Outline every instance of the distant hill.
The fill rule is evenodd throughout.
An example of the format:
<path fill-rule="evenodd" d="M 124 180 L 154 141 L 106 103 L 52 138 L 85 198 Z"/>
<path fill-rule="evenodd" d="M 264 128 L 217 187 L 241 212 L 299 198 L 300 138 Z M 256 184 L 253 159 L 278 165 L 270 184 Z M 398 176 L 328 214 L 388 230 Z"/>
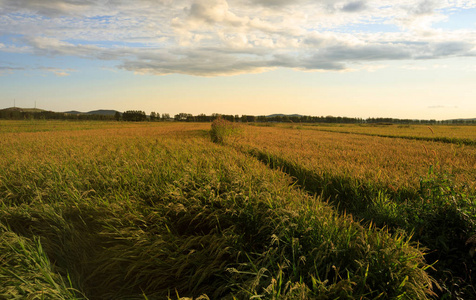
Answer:
<path fill-rule="evenodd" d="M 96 111 L 91 111 L 86 113 L 86 114 L 93 115 L 114 115 L 119 111 L 113 110 L 94 110 Z"/>
<path fill-rule="evenodd" d="M 27 117 L 34 117 L 35 114 L 40 114 L 44 117 L 49 118 L 62 118 L 62 116 L 68 118 L 72 118 L 76 119 L 76 117 L 83 116 L 81 119 L 103 119 L 104 117 L 107 119 L 114 117 L 117 112 L 116 110 L 97 110 L 86 112 L 82 112 L 74 110 L 65 112 L 57 112 L 36 108 L 9 107 L 10 108 L 0 109 L 0 117 L 8 119 L 19 119 Z"/>
<path fill-rule="evenodd" d="M 63 113 L 76 115 L 79 114 L 84 114 L 82 112 L 76 111 L 72 110 L 74 111 L 68 111 Z"/>
<path fill-rule="evenodd" d="M 73 111 L 69 111 L 63 113 L 72 114 L 77 114 L 94 115 L 114 115 L 119 111 L 113 110 L 95 110 L 93 111 L 85 112 Z"/>
<path fill-rule="evenodd" d="M 35 108 L 23 108 L 15 107 L 11 107 L 9 108 L 1 109 L 0 111 L 8 112 L 9 111 L 13 111 L 29 113 L 37 113 L 45 111 L 46 110 Z"/>

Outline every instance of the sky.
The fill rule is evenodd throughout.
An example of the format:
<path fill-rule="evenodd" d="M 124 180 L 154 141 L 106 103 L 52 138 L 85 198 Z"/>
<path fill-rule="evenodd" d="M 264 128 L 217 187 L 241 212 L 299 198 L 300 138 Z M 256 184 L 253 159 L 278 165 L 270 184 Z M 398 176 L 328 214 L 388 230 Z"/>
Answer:
<path fill-rule="evenodd" d="M 265 115 L 278 113 L 320 116 L 381 117 L 420 119 L 435 119 L 476 118 L 476 0 L 311 0 L 0 0 L 0 109 L 14 106 L 26 108 L 36 107 L 55 111 L 111 109 L 166 113 Z"/>

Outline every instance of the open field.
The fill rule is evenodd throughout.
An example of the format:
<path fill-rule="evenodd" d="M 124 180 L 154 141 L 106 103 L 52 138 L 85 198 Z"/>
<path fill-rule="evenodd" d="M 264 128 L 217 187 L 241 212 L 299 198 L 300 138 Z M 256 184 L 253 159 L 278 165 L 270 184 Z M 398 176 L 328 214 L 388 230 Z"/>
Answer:
<path fill-rule="evenodd" d="M 113 129 L 134 127 L 135 128 L 148 125 L 144 122 L 142 125 L 138 124 L 131 125 L 130 123 L 122 122 L 112 122 L 90 121 L 76 121 L 54 120 L 0 120 L 0 133 L 39 132 L 51 131 L 55 132 L 62 131 L 83 130 L 100 129 Z"/>
<path fill-rule="evenodd" d="M 436 278 L 444 269 L 459 278 L 460 283 L 449 283 L 449 285 L 464 285 L 471 282 L 467 287 L 473 293 L 471 273 L 474 267 L 473 259 L 467 255 L 467 241 L 475 232 L 476 148 L 457 142 L 463 138 L 457 135 L 453 136 L 455 143 L 398 138 L 381 137 L 365 131 L 358 125 L 342 127 L 347 129 L 346 133 L 331 132 L 319 130 L 307 130 L 307 125 L 300 126 L 280 124 L 276 126 L 266 127 L 245 126 L 240 129 L 240 136 L 228 139 L 228 144 L 259 159 L 273 168 L 281 170 L 291 175 L 304 190 L 327 199 L 342 212 L 351 213 L 363 222 L 371 222 L 380 228 L 385 227 L 396 231 L 403 230 L 432 251 L 426 258 L 439 267 Z M 438 126 L 438 132 L 453 132 L 452 127 Z M 464 136 L 468 136 L 473 127 L 461 127 Z M 447 285 L 447 278 L 440 278 L 445 289 L 452 289 Z M 394 131 L 394 136 L 405 136 L 405 132 Z M 450 137 L 442 134 L 441 139 Z M 346 134 L 353 131 L 360 134 Z M 458 270 L 465 270 L 456 276 Z"/>
<path fill-rule="evenodd" d="M 395 138 L 385 138 L 363 134 L 342 134 L 318 130 L 304 130 L 308 126 L 280 127 L 243 127 L 247 130 L 234 145 L 242 148 L 257 149 L 278 156 L 296 164 L 314 171 L 319 174 L 330 173 L 340 176 L 350 177 L 389 189 L 405 188 L 406 190 L 417 189 L 420 177 L 427 176 L 430 166 L 439 172 L 453 174 L 457 181 L 466 183 L 473 191 L 476 187 L 476 148 L 456 143 L 443 143 Z M 355 131 L 368 133 L 359 126 L 347 126 L 347 132 Z M 467 137 L 471 131 L 463 129 L 462 133 Z M 404 132 L 394 132 L 395 136 L 404 136 Z M 442 132 L 451 131 L 440 128 Z M 460 139 L 460 135 L 453 138 Z M 476 130 L 476 127 L 469 127 Z"/>
<path fill-rule="evenodd" d="M 314 298 L 319 299 L 422 299 L 449 296 L 471 297 L 476 294 L 471 287 L 474 262 L 465 243 L 475 231 L 474 191 L 475 187 L 476 149 L 467 145 L 355 135 L 286 128 L 220 125 L 218 143 L 213 143 L 209 137 L 210 124 L 170 123 L 66 122 L 4 122 L 0 126 L 0 299 L 30 296 L 34 299 L 159 299 L 187 297 L 217 299 L 286 299 Z M 452 269 L 450 265 L 466 267 L 460 273 Z"/>
<path fill-rule="evenodd" d="M 345 133 L 351 133 L 375 136 L 384 137 L 400 137 L 410 139 L 436 141 L 459 144 L 476 145 L 476 126 L 472 125 L 431 125 L 409 125 L 395 124 L 391 125 L 375 124 L 360 124 L 356 125 L 352 124 L 305 124 L 302 128 L 307 129 Z"/>

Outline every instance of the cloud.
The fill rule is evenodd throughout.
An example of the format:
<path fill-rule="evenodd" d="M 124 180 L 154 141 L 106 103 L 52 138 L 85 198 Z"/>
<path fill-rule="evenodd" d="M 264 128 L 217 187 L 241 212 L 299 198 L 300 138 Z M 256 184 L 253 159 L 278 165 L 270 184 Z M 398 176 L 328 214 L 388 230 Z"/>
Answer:
<path fill-rule="evenodd" d="M 51 72 L 56 75 L 56 76 L 61 77 L 69 76 L 71 72 L 75 72 L 77 70 L 73 69 L 61 69 L 49 67 L 42 67 L 38 69 L 49 72 Z"/>
<path fill-rule="evenodd" d="M 43 55 L 56 56 L 60 55 L 67 56 L 74 56 L 86 58 L 114 59 L 117 57 L 113 55 L 115 51 L 110 51 L 110 49 L 98 47 L 99 46 L 89 45 L 75 44 L 59 40 L 55 38 L 49 37 L 28 37 L 23 40 L 33 49 L 33 52 L 39 55 Z"/>
<path fill-rule="evenodd" d="M 147 73 L 161 75 L 176 73 L 200 76 L 216 76 L 263 72 L 280 67 L 298 69 L 310 71 L 341 71 L 350 70 L 354 63 L 399 60 L 424 59 L 433 59 L 453 56 L 470 55 L 471 45 L 463 43 L 368 43 L 351 43 L 344 39 L 340 39 L 332 35 L 319 35 L 313 34 L 302 41 L 298 51 L 290 51 L 285 48 L 257 47 L 229 46 L 233 43 L 245 45 L 249 42 L 246 37 L 234 36 L 239 41 L 229 40 L 227 46 L 197 47 L 150 48 L 118 47 L 113 48 L 90 45 L 73 44 L 52 38 L 32 38 L 27 41 L 37 54 L 54 56 L 61 55 L 75 56 L 84 58 L 122 61 L 119 66 L 123 69 L 141 74 Z"/>
<path fill-rule="evenodd" d="M 32 67 L 10 66 L 4 66 L 0 65 L 0 75 L 11 74 L 16 71 L 38 71 L 36 70 L 50 72 L 54 74 L 59 77 L 69 76 L 71 72 L 75 72 L 77 70 L 71 68 L 65 69 L 56 68 L 52 67 Z"/>
<path fill-rule="evenodd" d="M 274 8 L 287 6 L 290 5 L 295 5 L 300 4 L 298 3 L 303 1 L 295 0 L 256 0 L 254 1 L 250 1 L 249 3 L 254 5 L 257 4 L 262 5 L 260 6 L 270 7 Z"/>
<path fill-rule="evenodd" d="M 450 41 L 448 42 L 441 42 L 437 43 L 433 46 L 432 53 L 434 57 L 462 56 L 476 56 L 476 51 L 474 51 L 474 44 L 470 43 L 466 41 Z"/>
<path fill-rule="evenodd" d="M 367 45 L 349 46 L 345 45 L 335 46 L 324 49 L 324 51 L 319 51 L 318 55 L 328 60 L 347 61 L 368 61 L 391 60 L 400 60 L 412 58 L 412 48 L 396 44 L 392 45 L 382 44 Z"/>
<path fill-rule="evenodd" d="M 1 0 L 0 3 L 3 9 L 9 12 L 25 12 L 47 16 L 51 17 L 55 16 L 64 15 L 69 15 L 82 12 L 83 11 L 94 3 L 93 1 L 85 0 L 15 0 Z"/>
<path fill-rule="evenodd" d="M 16 71 L 22 71 L 26 69 L 22 67 L 20 67 L 4 66 L 0 65 L 0 76 L 5 76 L 5 75 L 14 73 Z"/>
<path fill-rule="evenodd" d="M 443 0 L 404 0 L 396 2 L 389 0 L 256 0 L 137 0 L 133 2 L 125 0 L 94 1 L 90 0 L 0 0 L 0 52 L 19 53 L 48 57 L 71 56 L 89 59 L 115 61 L 120 69 L 142 74 L 146 73 L 162 75 L 175 73 L 202 76 L 217 76 L 259 72 L 280 68 L 289 68 L 310 71 L 347 71 L 369 65 L 384 65 L 386 61 L 403 61 L 407 64 L 425 59 L 442 59 L 450 57 L 473 57 L 476 53 L 476 32 L 473 28 L 457 31 L 434 29 L 432 24 L 446 18 L 450 11 L 476 7 L 476 2 L 468 0 L 451 1 Z M 63 66 L 53 67 L 48 71 L 60 75 L 70 74 Z"/>
<path fill-rule="evenodd" d="M 223 0 L 198 0 L 193 2 L 189 10 L 189 16 L 192 20 L 200 22 L 204 22 L 209 24 L 222 23 L 227 24 L 233 26 L 238 26 L 243 25 L 247 19 L 238 17 L 233 13 L 229 11 L 229 7 L 227 1 Z"/>
<path fill-rule="evenodd" d="M 30 51 L 31 50 L 29 47 L 25 46 L 19 47 L 15 45 L 5 45 L 4 43 L 0 43 L 0 52 L 13 53 L 26 53 Z"/>
<path fill-rule="evenodd" d="M 355 1 L 347 3 L 343 6 L 342 11 L 347 12 L 358 12 L 363 10 L 366 9 L 367 5 L 366 5 L 365 1 Z"/>
<path fill-rule="evenodd" d="M 135 56 L 131 59 L 125 60 L 120 66 L 120 68 L 140 74 L 147 74 L 164 75 L 176 73 L 200 76 L 222 76 L 264 72 L 276 68 L 271 56 L 264 52 L 257 50 L 236 52 L 231 50 L 225 51 L 220 48 L 212 48 L 189 49 L 179 48 L 167 50 L 161 49 L 151 49 L 145 52 L 135 52 Z"/>
<path fill-rule="evenodd" d="M 438 6 L 438 1 L 432 0 L 425 0 L 420 2 L 415 6 L 410 9 L 411 14 L 418 15 L 429 15 L 433 13 Z"/>

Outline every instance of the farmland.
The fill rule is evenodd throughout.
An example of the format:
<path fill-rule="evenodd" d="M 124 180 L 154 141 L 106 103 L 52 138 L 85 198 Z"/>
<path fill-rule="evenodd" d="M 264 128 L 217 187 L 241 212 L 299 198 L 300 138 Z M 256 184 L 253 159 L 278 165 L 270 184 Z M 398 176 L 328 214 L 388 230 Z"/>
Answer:
<path fill-rule="evenodd" d="M 282 125 L 270 127 L 217 123 L 210 139 L 210 123 L 150 123 L 27 121 L 1 121 L 0 129 L 0 298 L 11 299 L 28 296 L 32 299 L 174 299 L 182 297 L 208 299 L 286 299 L 306 298 L 329 299 L 429 299 L 448 297 L 468 299 L 474 296 L 474 261 L 466 242 L 476 233 L 474 198 L 476 186 L 476 155 L 474 127 L 432 126 L 433 134 L 428 128 L 339 126 Z"/>
<path fill-rule="evenodd" d="M 323 131 L 360 134 L 383 137 L 399 137 L 409 139 L 444 142 L 458 144 L 464 144 L 475 145 L 476 141 L 476 130 L 474 130 L 474 126 L 450 125 L 440 126 L 416 125 L 403 125 L 381 124 L 364 124 L 354 125 L 344 124 L 334 125 L 330 124 L 318 125 L 305 125 L 303 128 Z"/>

